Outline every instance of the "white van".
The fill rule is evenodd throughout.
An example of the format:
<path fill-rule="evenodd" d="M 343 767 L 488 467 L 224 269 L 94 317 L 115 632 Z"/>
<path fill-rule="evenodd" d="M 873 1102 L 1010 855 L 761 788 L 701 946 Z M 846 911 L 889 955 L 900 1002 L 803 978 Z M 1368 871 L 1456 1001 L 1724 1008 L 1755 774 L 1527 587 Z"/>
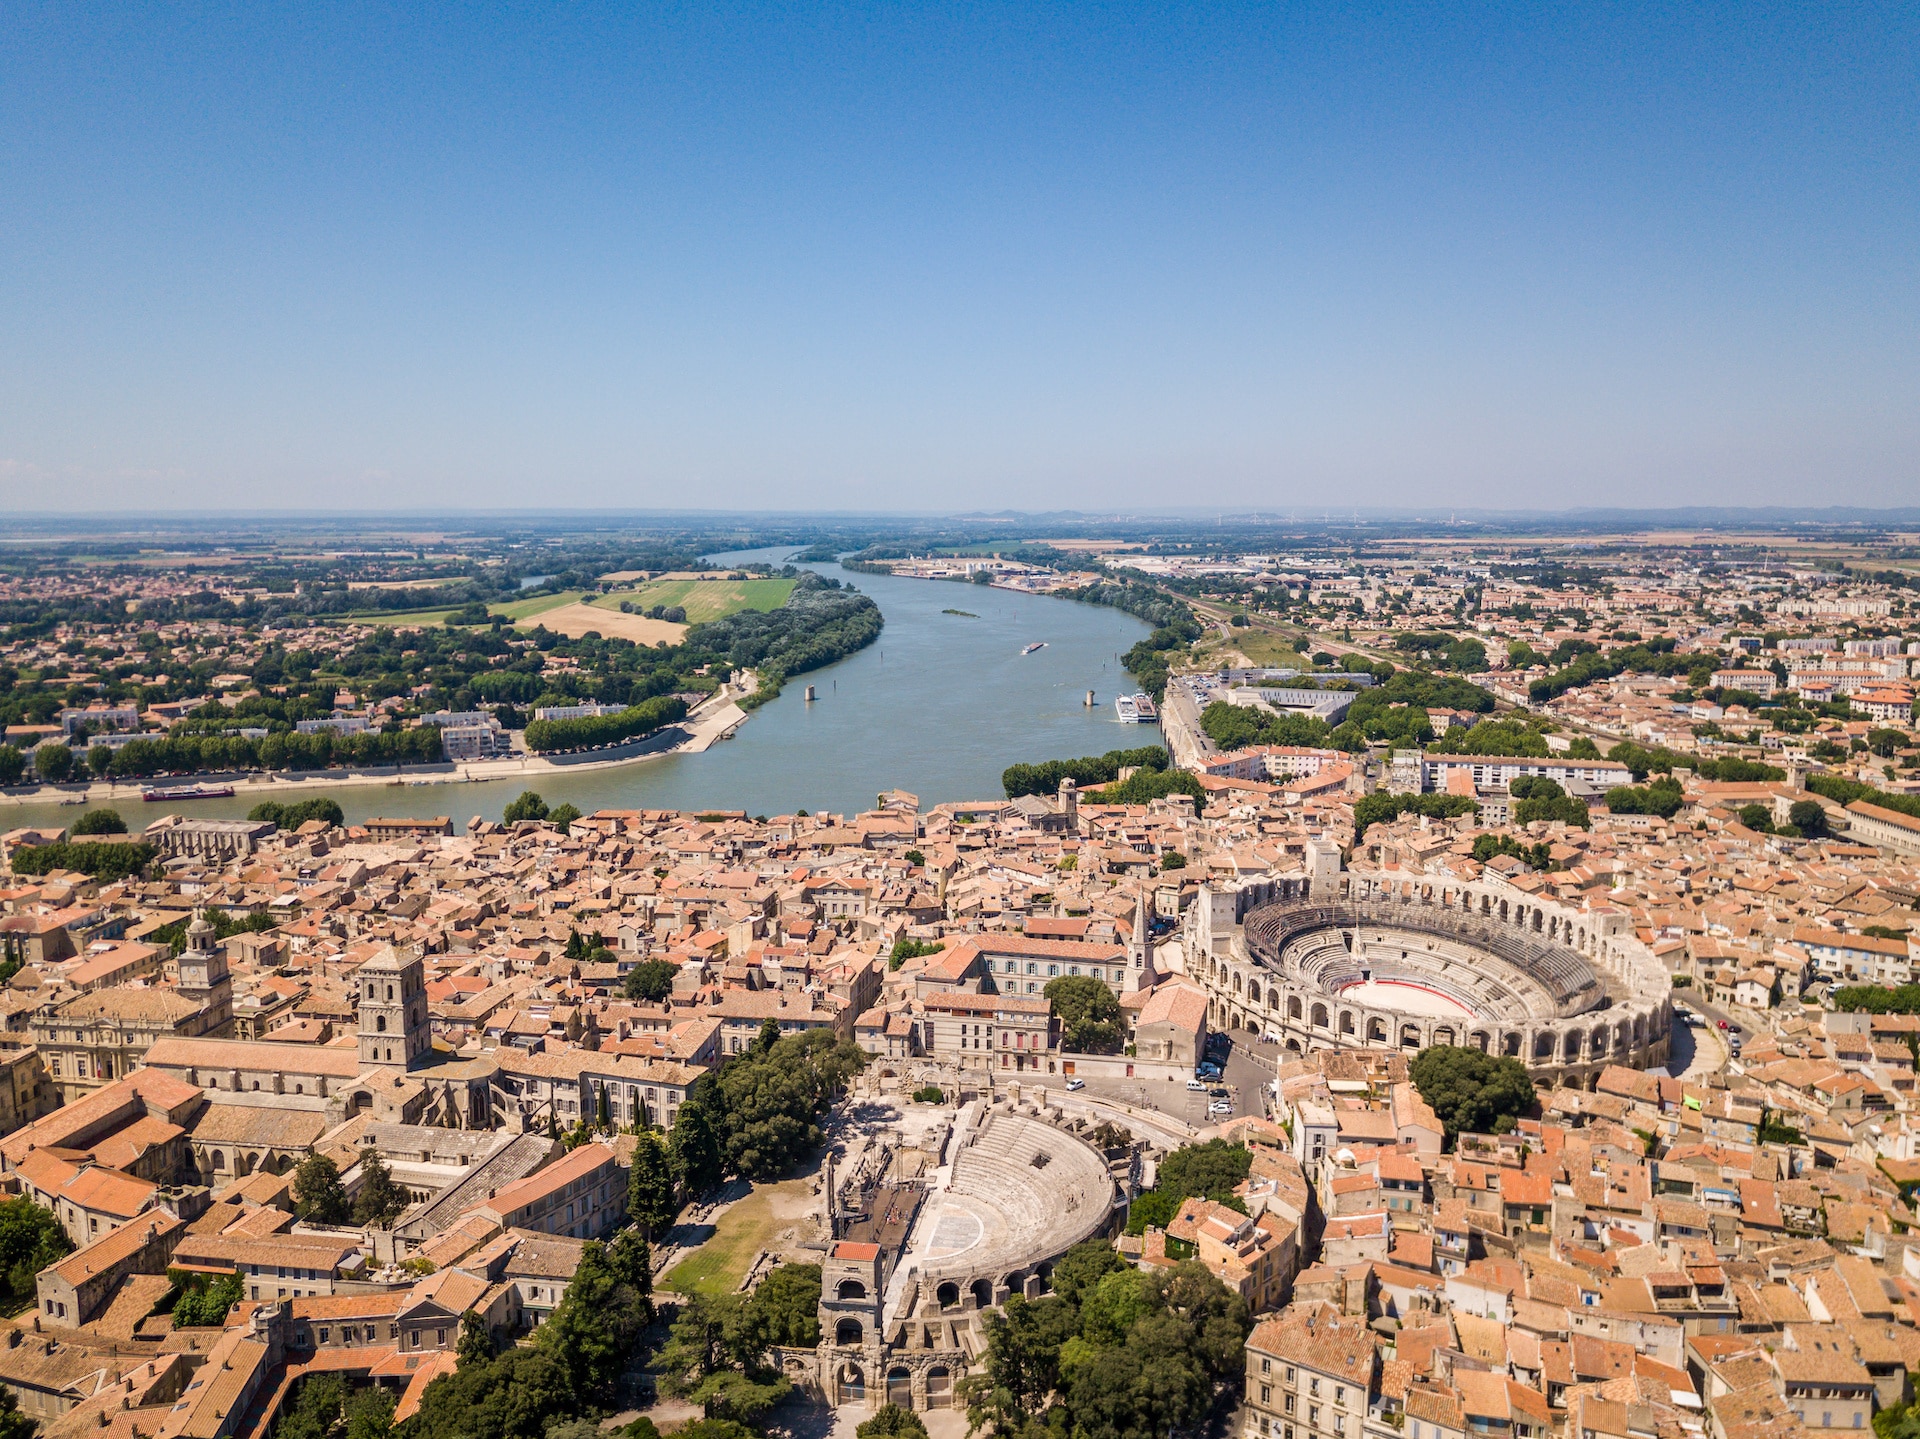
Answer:
<path fill-rule="evenodd" d="M 1204 1081 L 1197 1079 L 1190 1079 L 1187 1084 L 1187 1090 L 1197 1092 L 1206 1092 L 1207 1086 Z"/>

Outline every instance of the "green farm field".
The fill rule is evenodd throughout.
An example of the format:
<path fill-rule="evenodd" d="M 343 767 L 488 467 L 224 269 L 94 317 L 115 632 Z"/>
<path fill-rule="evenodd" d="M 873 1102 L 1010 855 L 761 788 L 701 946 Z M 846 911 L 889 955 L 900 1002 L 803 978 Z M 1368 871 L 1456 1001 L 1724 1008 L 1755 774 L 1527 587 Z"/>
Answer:
<path fill-rule="evenodd" d="M 746 609 L 768 611 L 781 607 L 792 592 L 795 580 L 783 579 L 709 580 L 678 579 L 653 581 L 631 590 L 617 590 L 590 600 L 595 607 L 618 610 L 622 601 L 630 602 L 635 611 L 645 611 L 656 605 L 684 607 L 688 624 L 706 623 Z"/>

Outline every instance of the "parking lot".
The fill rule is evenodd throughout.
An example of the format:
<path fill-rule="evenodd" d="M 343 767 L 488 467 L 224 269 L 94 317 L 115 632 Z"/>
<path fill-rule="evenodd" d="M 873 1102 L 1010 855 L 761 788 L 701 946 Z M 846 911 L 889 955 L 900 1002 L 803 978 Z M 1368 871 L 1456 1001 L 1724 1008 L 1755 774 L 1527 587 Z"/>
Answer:
<path fill-rule="evenodd" d="M 1210 1081 L 1205 1092 L 1189 1089 L 1186 1078 L 1163 1080 L 1084 1077 L 1078 1094 L 1153 1109 L 1200 1128 L 1242 1115 L 1263 1116 L 1265 1112 L 1263 1086 L 1272 1074 L 1250 1056 L 1233 1049 L 1226 1053 L 1222 1078 Z M 1208 1113 L 1211 1105 L 1223 1101 L 1233 1105 L 1232 1116 Z"/>

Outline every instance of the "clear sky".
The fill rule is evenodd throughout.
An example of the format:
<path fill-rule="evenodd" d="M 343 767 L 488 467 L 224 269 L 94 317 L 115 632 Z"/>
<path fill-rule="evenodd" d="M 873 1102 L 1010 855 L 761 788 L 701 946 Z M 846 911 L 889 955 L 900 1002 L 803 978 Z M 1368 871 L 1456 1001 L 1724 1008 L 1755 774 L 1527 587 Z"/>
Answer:
<path fill-rule="evenodd" d="M 10 5 L 0 46 L 0 509 L 526 506 L 902 509 L 1920 503 L 1920 5 L 1074 5 L 684 6 Z"/>

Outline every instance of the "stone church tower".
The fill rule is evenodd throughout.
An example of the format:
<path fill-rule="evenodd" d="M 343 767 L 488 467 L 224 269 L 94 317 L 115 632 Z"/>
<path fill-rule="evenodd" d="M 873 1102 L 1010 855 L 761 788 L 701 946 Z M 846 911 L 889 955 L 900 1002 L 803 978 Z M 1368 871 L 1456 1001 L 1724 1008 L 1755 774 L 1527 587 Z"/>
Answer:
<path fill-rule="evenodd" d="M 232 996 L 227 954 L 224 948 L 216 944 L 214 927 L 207 921 L 203 910 L 197 910 L 185 933 L 186 947 L 178 959 L 176 992 L 181 997 L 200 1007 L 206 1014 L 206 1025 L 199 1033 L 207 1037 L 224 1037 L 232 1021 Z"/>
<path fill-rule="evenodd" d="M 363 1067 L 390 1066 L 411 1070 L 425 1061 L 431 1050 L 430 1022 L 425 991 L 423 962 L 418 955 L 388 946 L 355 971 L 359 1028 L 359 1058 Z"/>

